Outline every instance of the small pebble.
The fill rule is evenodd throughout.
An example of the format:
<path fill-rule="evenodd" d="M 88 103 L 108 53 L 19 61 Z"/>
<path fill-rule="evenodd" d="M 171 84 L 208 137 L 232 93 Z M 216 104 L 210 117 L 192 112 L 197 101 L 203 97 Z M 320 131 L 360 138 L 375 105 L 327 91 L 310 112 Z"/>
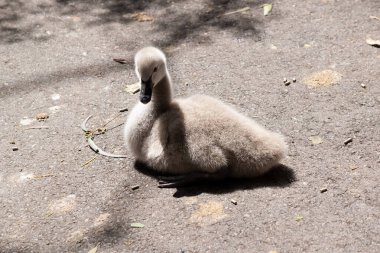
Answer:
<path fill-rule="evenodd" d="M 288 81 L 284 83 L 285 86 L 289 86 L 291 82 L 289 81 Z"/>
<path fill-rule="evenodd" d="M 10 144 L 15 144 L 15 141 L 11 141 Z"/>
<path fill-rule="evenodd" d="M 349 138 L 344 141 L 344 145 L 346 145 L 352 142 L 354 140 L 351 138 Z"/>
<path fill-rule="evenodd" d="M 122 108 L 124 109 L 120 109 L 119 112 L 123 112 L 128 111 L 128 108 Z"/>
<path fill-rule="evenodd" d="M 292 80 L 294 84 L 296 82 L 296 78 L 294 78 Z"/>
<path fill-rule="evenodd" d="M 135 190 L 139 189 L 140 186 L 139 185 L 135 185 L 130 188 L 133 190 Z"/>
<path fill-rule="evenodd" d="M 13 147 L 12 149 L 13 151 L 17 151 L 18 149 L 18 147 Z"/>
<path fill-rule="evenodd" d="M 237 201 L 233 199 L 230 200 L 232 204 L 237 205 Z"/>
<path fill-rule="evenodd" d="M 285 79 L 284 77 L 283 82 L 286 83 L 288 82 L 286 77 Z"/>
<path fill-rule="evenodd" d="M 366 88 L 366 84 L 362 83 L 361 82 L 361 87 L 364 88 Z"/>
<path fill-rule="evenodd" d="M 51 94 L 51 99 L 55 101 L 59 100 L 61 96 L 59 95 L 61 94 L 53 94 L 52 96 Z"/>
<path fill-rule="evenodd" d="M 43 121 L 49 118 L 49 115 L 46 113 L 39 113 L 36 115 L 36 119 L 39 121 Z"/>
<path fill-rule="evenodd" d="M 320 191 L 322 193 L 327 192 L 327 188 L 321 188 Z"/>

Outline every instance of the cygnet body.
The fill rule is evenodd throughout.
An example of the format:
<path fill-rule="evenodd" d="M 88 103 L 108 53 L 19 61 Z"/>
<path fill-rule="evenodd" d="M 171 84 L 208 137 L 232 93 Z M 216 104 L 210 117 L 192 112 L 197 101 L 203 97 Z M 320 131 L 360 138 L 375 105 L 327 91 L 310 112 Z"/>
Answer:
<path fill-rule="evenodd" d="M 263 174 L 279 163 L 286 154 L 287 147 L 282 135 L 267 130 L 251 119 L 239 113 L 231 107 L 216 99 L 205 95 L 194 95 L 187 98 L 173 99 L 171 80 L 166 65 L 166 58 L 162 51 L 153 47 L 148 47 L 140 50 L 135 57 L 135 70 L 141 84 L 140 102 L 135 106 L 128 116 L 124 130 L 124 137 L 129 150 L 135 157 L 137 161 L 143 163 L 156 171 L 169 174 L 200 175 L 211 178 L 214 174 L 217 178 L 225 177 L 253 177 Z M 175 184 L 169 183 L 163 186 L 178 186 Z"/>

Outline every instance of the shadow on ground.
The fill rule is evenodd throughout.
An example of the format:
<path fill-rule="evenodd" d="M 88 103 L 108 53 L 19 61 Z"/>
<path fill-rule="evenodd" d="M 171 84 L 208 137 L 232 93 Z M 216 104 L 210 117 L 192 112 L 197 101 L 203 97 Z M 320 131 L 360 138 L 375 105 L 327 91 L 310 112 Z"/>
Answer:
<path fill-rule="evenodd" d="M 20 94 L 20 92 L 24 91 L 28 91 L 40 88 L 47 85 L 59 85 L 59 82 L 63 81 L 70 78 L 71 79 L 87 77 L 91 77 L 95 76 L 100 78 L 110 73 L 124 72 L 128 69 L 133 69 L 132 59 L 128 59 L 128 62 L 122 65 L 114 62 L 110 58 L 109 62 L 96 64 L 97 65 L 84 66 L 73 68 L 59 69 L 61 70 L 45 73 L 37 74 L 32 80 L 23 78 L 6 86 L 0 86 L 0 97 L 4 97 L 16 94 Z"/>
<path fill-rule="evenodd" d="M 246 190 L 258 188 L 263 187 L 287 187 L 296 180 L 295 171 L 291 168 L 281 164 L 273 168 L 267 173 L 261 176 L 255 178 L 243 179 L 232 179 L 230 178 L 218 181 L 202 181 L 198 183 L 185 187 L 178 187 L 176 192 L 172 196 L 178 198 L 186 196 L 195 196 L 199 195 L 203 193 L 220 194 L 224 194 L 239 190 Z M 156 178 L 162 175 L 156 172 L 150 168 L 141 163 L 137 162 L 136 161 L 135 166 L 136 170 L 148 176 Z"/>
<path fill-rule="evenodd" d="M 76 251 L 90 248 L 100 243 L 104 249 L 111 245 L 115 245 L 123 238 L 130 233 L 130 223 L 132 222 L 127 215 L 126 209 L 133 208 L 130 195 L 130 185 L 121 184 L 114 191 L 111 198 L 103 206 L 103 213 L 109 213 L 111 218 L 101 226 L 97 227 L 92 227 L 85 231 L 86 240 L 73 244 L 68 248 L 72 251 Z M 251 190 L 262 187 L 286 187 L 296 180 L 294 170 L 284 165 L 280 165 L 275 167 L 269 172 L 262 176 L 252 179 L 238 179 L 209 182 L 204 182 L 188 187 L 178 188 L 173 197 L 178 198 L 188 196 L 195 196 L 203 193 L 220 194 L 224 194 L 239 190 Z M 134 165 L 138 171 L 150 177 L 156 177 L 158 174 L 140 163 Z M 142 198 L 145 194 L 142 192 L 134 192 L 134 198 Z M 160 190 L 165 192 L 165 189 Z"/>
<path fill-rule="evenodd" d="M 94 18 L 86 23 L 87 27 L 102 25 L 109 23 L 118 23 L 124 25 L 135 22 L 131 14 L 148 10 L 148 8 L 154 17 L 155 10 L 164 10 L 164 14 L 160 17 L 156 17 L 152 24 L 157 32 L 164 30 L 169 34 L 164 39 L 156 41 L 159 46 L 166 46 L 178 44 L 190 36 L 206 30 L 211 27 L 221 30 L 231 30 L 248 35 L 256 35 L 259 33 L 257 26 L 259 22 L 251 15 L 224 15 L 225 13 L 233 11 L 243 7 L 258 8 L 264 2 L 261 0 L 254 1 L 212 0 L 205 0 L 204 4 L 207 8 L 201 8 L 196 11 L 192 10 L 186 11 L 181 6 L 175 7 L 177 5 L 181 5 L 187 2 L 177 0 L 173 1 L 162 0 L 152 1 L 122 0 L 99 1 L 87 0 L 58 0 L 50 2 L 34 4 L 18 0 L 3 0 L 0 4 L 0 43 L 15 43 L 27 40 L 46 41 L 52 36 L 36 36 L 36 33 L 44 24 L 37 18 L 33 18 L 39 15 L 46 17 L 52 16 L 57 17 L 62 20 L 62 16 L 82 16 L 87 15 Z M 187 5 L 192 5 L 191 0 Z"/>
<path fill-rule="evenodd" d="M 66 17 L 84 16 L 91 17 L 87 21 L 83 21 L 84 29 L 90 29 L 94 26 L 100 26 L 111 23 L 118 23 L 126 26 L 135 21 L 131 16 L 135 12 L 148 11 L 154 16 L 155 20 L 149 24 L 153 30 L 153 34 L 149 36 L 154 45 L 164 48 L 181 44 L 183 41 L 199 43 L 211 43 L 211 39 L 207 33 L 209 30 L 224 31 L 230 31 L 240 35 L 256 37 L 259 33 L 258 25 L 259 21 L 250 14 L 238 15 L 223 15 L 243 7 L 260 8 L 261 0 L 254 1 L 206 0 L 196 10 L 190 7 L 194 4 L 190 1 L 172 1 L 160 0 L 156 1 L 116 0 L 105 1 L 93 0 L 59 0 L 36 4 L 18 0 L 0 0 L 0 44 L 12 44 L 28 40 L 39 41 L 47 41 L 55 36 L 46 34 L 44 26 L 48 23 L 59 23 L 70 27 Z M 45 85 L 56 83 L 68 78 L 74 78 L 86 76 L 100 76 L 114 72 L 123 71 L 126 67 L 116 66 L 110 58 L 110 62 L 90 66 L 62 69 L 55 72 L 36 74 L 32 80 L 23 78 L 13 81 L 9 86 L 0 86 L 0 95 L 4 97 L 21 91 L 35 89 Z M 131 45 L 130 41 L 125 41 L 124 45 Z M 134 41 L 133 35 L 129 40 Z M 138 33 L 143 31 L 135 31 Z"/>

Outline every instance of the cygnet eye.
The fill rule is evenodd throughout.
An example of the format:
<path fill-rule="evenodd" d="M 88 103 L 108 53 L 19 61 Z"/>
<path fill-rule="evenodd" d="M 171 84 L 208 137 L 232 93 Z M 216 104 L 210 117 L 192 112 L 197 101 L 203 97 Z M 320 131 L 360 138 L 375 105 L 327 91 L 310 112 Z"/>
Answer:
<path fill-rule="evenodd" d="M 157 71 L 157 67 L 156 66 L 153 70 L 153 72 L 156 72 Z"/>

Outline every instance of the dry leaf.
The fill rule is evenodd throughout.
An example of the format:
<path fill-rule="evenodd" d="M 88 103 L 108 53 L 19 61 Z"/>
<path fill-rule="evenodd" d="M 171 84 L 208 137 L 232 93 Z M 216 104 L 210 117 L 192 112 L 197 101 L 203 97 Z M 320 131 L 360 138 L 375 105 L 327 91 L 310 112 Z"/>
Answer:
<path fill-rule="evenodd" d="M 147 15 L 146 13 L 142 12 L 137 12 L 139 13 L 135 13 L 130 16 L 139 22 L 142 22 L 153 21 L 153 17 Z"/>
<path fill-rule="evenodd" d="M 272 11 L 273 5 L 271 4 L 264 4 L 262 5 L 263 9 L 263 13 L 265 17 L 266 16 Z"/>
<path fill-rule="evenodd" d="M 85 167 L 86 166 L 96 159 L 96 156 L 94 156 L 94 157 L 82 164 L 81 167 Z"/>
<path fill-rule="evenodd" d="M 249 7 L 245 7 L 234 11 L 228 12 L 222 15 L 229 15 L 241 12 L 243 12 L 247 11 L 251 8 Z"/>
<path fill-rule="evenodd" d="M 374 40 L 370 38 L 367 38 L 366 41 L 366 43 L 372 46 L 376 47 L 380 47 L 380 40 Z"/>
<path fill-rule="evenodd" d="M 322 87 L 329 86 L 333 84 L 337 84 L 340 80 L 342 76 L 341 74 L 335 71 L 331 70 L 322 70 L 324 71 L 315 72 L 308 76 L 304 78 L 303 82 L 308 85 L 314 87 Z"/>
<path fill-rule="evenodd" d="M 210 225 L 215 223 L 227 217 L 227 215 L 224 211 L 224 207 L 222 202 L 214 201 L 210 201 L 208 202 L 199 204 L 198 209 L 193 212 L 190 218 L 190 222 L 198 223 L 199 225 L 204 226 Z"/>
<path fill-rule="evenodd" d="M 140 84 L 138 81 L 137 83 L 131 84 L 126 86 L 125 91 L 130 94 L 134 94 L 140 91 Z"/>
<path fill-rule="evenodd" d="M 145 225 L 141 223 L 132 223 L 129 225 L 133 228 L 143 228 Z"/>
<path fill-rule="evenodd" d="M 319 136 L 310 136 L 309 139 L 312 143 L 313 145 L 317 145 L 322 143 L 323 141 L 321 137 Z"/>
<path fill-rule="evenodd" d="M 126 64 L 127 62 L 127 60 L 122 58 L 115 58 L 112 60 L 121 64 Z"/>
<path fill-rule="evenodd" d="M 96 253 L 98 248 L 99 244 L 97 246 L 93 248 L 89 251 L 87 252 L 90 253 Z"/>

